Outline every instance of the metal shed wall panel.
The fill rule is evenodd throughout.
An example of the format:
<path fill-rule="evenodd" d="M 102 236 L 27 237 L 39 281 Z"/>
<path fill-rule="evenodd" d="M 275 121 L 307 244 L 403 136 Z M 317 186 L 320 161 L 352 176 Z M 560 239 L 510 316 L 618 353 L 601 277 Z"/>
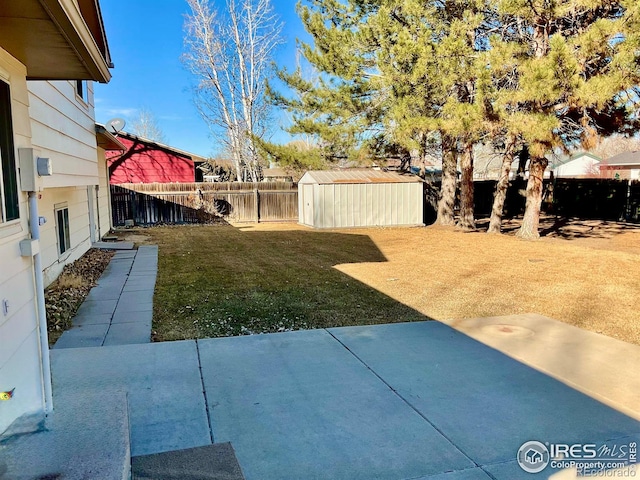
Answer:
<path fill-rule="evenodd" d="M 343 185 L 303 185 L 301 190 L 304 204 L 300 219 L 303 224 L 319 228 L 360 227 L 373 226 L 414 225 L 422 225 L 422 184 L 345 184 Z"/>
<path fill-rule="evenodd" d="M 423 185 L 421 180 L 414 176 L 402 175 L 394 172 L 360 171 L 337 171 L 307 172 L 299 182 L 299 223 L 317 228 L 327 228 L 381 226 L 400 226 L 423 225 Z"/>

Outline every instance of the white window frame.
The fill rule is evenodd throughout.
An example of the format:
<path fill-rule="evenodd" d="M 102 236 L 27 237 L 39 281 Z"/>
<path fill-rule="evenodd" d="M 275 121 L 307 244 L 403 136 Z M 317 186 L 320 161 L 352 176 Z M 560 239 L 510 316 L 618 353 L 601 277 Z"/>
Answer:
<path fill-rule="evenodd" d="M 12 227 L 10 234 L 14 233 L 16 225 L 19 227 L 17 231 L 21 231 L 20 225 L 21 219 L 19 192 L 18 194 L 17 203 L 18 210 L 17 217 L 9 220 L 7 220 L 7 212 L 5 198 L 6 193 L 4 187 L 4 173 L 2 163 L 2 152 L 0 149 L 0 227 L 3 231 L 0 234 L 0 238 L 4 237 L 6 233 L 6 227 Z M 2 70 L 0 70 L 0 81 L 7 85 L 9 93 L 9 109 L 13 115 L 13 108 L 11 94 L 11 83 Z M 16 171 L 16 181 L 19 182 L 19 178 Z M 13 136 L 13 131 L 10 131 L 8 135 Z"/>
<path fill-rule="evenodd" d="M 79 99 L 84 105 L 88 106 L 89 102 L 89 97 L 88 80 L 76 80 L 74 83 L 74 87 L 77 99 Z"/>

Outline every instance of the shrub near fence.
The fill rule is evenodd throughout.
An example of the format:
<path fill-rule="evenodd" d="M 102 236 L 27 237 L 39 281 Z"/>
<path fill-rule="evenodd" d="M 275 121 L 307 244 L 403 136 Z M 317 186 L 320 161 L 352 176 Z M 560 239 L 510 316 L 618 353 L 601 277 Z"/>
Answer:
<path fill-rule="evenodd" d="M 224 220 L 239 222 L 297 221 L 297 185 L 289 182 L 270 182 L 252 183 L 230 182 L 228 183 L 182 183 L 160 184 L 124 184 L 111 186 L 113 221 L 115 226 L 124 225 L 126 220 L 133 220 L 136 225 L 151 225 L 161 223 L 199 223 Z"/>

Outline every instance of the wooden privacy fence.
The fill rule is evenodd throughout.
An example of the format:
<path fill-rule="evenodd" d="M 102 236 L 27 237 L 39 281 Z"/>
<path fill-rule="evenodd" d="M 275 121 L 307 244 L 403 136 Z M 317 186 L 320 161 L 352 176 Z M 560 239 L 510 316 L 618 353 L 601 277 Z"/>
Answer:
<path fill-rule="evenodd" d="M 111 186 L 113 226 L 124 226 L 128 220 L 140 225 L 150 225 L 164 223 L 202 223 L 220 221 L 249 222 L 298 221 L 298 195 L 297 184 L 288 182 L 271 182 L 251 183 L 232 182 L 224 183 L 123 184 Z M 542 207 L 544 211 L 564 216 L 640 222 L 640 181 L 601 179 L 556 179 L 554 183 L 545 179 L 544 186 L 545 194 Z M 490 215 L 496 181 L 474 181 L 475 213 L 478 217 Z M 526 180 L 511 182 L 505 205 L 505 216 L 516 216 L 523 213 L 526 201 L 522 194 L 526 187 Z M 439 185 L 425 184 L 425 224 L 431 224 L 435 218 Z"/>
<path fill-rule="evenodd" d="M 262 182 L 258 183 L 230 182 L 228 183 L 181 183 L 159 184 L 123 184 L 111 186 L 112 213 L 114 226 L 121 226 L 131 221 L 138 225 L 150 225 L 162 223 L 204 223 L 224 220 L 242 222 L 298 221 L 298 197 L 297 184 L 289 182 Z"/>
<path fill-rule="evenodd" d="M 634 222 L 640 222 L 640 181 L 590 178 L 558 178 L 544 180 L 544 195 L 542 207 L 544 212 L 561 216 L 583 218 L 583 219 L 624 220 Z M 496 181 L 488 180 L 474 182 L 474 192 L 475 212 L 477 216 L 488 216 L 491 212 Z M 516 216 L 524 213 L 525 203 L 524 191 L 526 188 L 526 180 L 519 179 L 511 182 L 507 194 L 505 205 L 505 216 Z"/>

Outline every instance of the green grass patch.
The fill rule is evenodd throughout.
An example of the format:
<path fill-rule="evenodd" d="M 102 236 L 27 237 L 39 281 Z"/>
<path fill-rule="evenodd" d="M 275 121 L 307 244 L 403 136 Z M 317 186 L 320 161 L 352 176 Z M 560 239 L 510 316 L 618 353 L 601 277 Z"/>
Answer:
<path fill-rule="evenodd" d="M 383 262 L 387 260 L 367 235 L 314 231 L 294 228 L 287 230 L 240 229 L 230 226 L 180 226 L 148 229 L 144 233 L 151 236 L 151 242 L 159 244 L 159 268 L 154 301 L 154 339 L 160 341 L 278 332 L 301 329 L 425 320 L 425 316 L 412 309 L 336 270 L 333 266 L 344 263 Z"/>

